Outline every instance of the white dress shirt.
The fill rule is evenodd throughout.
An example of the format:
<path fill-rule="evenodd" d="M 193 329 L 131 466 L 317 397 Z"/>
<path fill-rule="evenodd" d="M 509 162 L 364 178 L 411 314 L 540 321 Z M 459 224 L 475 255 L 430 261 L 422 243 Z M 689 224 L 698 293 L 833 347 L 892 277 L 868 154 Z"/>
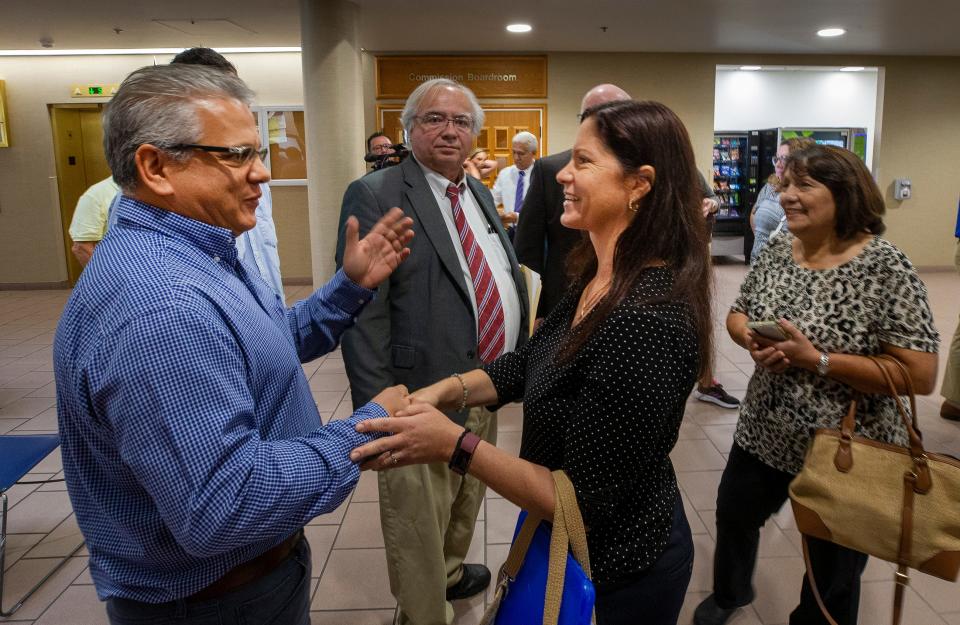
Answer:
<path fill-rule="evenodd" d="M 511 213 L 516 211 L 518 207 L 515 206 L 517 184 L 519 177 L 519 170 L 514 164 L 499 172 L 492 189 L 495 205 L 503 205 L 505 213 Z M 524 170 L 524 182 L 523 197 L 525 198 L 529 188 L 530 182 L 530 175 L 533 165 Z"/>
<path fill-rule="evenodd" d="M 521 308 L 516 285 L 513 279 L 509 258 L 500 240 L 498 233 L 492 227 L 484 215 L 478 201 L 465 183 L 465 173 L 461 173 L 460 183 L 465 187 L 460 197 L 461 208 L 487 263 L 496 283 L 501 299 L 504 316 L 504 354 L 515 349 L 520 330 Z M 475 323 L 478 315 L 472 277 L 454 219 L 450 200 L 446 195 L 448 184 L 459 184 L 438 173 L 420 164 L 422 170 L 439 206 L 459 260 L 474 312 Z"/>

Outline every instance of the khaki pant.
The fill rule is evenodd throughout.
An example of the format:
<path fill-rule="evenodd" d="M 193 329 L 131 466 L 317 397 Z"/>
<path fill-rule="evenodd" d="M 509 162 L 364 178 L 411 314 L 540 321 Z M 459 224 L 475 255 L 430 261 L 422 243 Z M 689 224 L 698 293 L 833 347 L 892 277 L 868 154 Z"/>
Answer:
<path fill-rule="evenodd" d="M 941 394 L 949 401 L 960 406 L 960 324 L 959 322 L 951 342 Z M 957 250 L 955 257 L 955 266 L 960 273 L 960 241 L 958 239 Z"/>
<path fill-rule="evenodd" d="M 391 591 L 398 601 L 400 625 L 451 625 L 454 615 L 452 606 L 445 598 L 446 589 L 460 581 L 462 574 L 462 565 L 473 536 L 476 518 L 485 493 L 485 485 L 470 475 L 462 477 L 450 470 L 445 462 L 403 467 L 379 473 L 380 511 Z M 496 444 L 497 414 L 482 408 L 473 408 L 465 425 L 486 441 Z"/>

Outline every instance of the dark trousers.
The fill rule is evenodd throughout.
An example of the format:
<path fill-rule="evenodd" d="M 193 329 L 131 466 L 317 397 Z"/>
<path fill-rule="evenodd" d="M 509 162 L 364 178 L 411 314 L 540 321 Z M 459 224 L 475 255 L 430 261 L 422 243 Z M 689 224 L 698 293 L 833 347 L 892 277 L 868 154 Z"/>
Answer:
<path fill-rule="evenodd" d="M 185 599 L 159 604 L 151 604 L 116 598 L 107 600 L 106 609 L 111 625 L 137 625 L 166 623 L 180 625 L 261 625 L 272 624 L 309 625 L 311 566 L 310 548 L 306 540 L 302 537 L 289 557 L 272 571 L 217 598 L 200 601 Z"/>
<path fill-rule="evenodd" d="M 595 608 L 598 625 L 635 625 L 640 622 L 646 625 L 676 625 L 691 577 L 694 553 L 691 533 L 681 500 L 678 493 L 674 511 L 673 525 L 667 548 L 654 564 L 627 582 L 596 586 L 597 595 Z"/>
<path fill-rule="evenodd" d="M 734 443 L 719 486 L 716 511 L 717 537 L 714 564 L 714 596 L 719 607 L 730 608 L 748 605 L 754 598 L 752 578 L 756 563 L 761 528 L 770 516 L 777 512 L 786 501 L 793 475 L 771 468 Z M 839 625 L 856 625 L 860 591 L 860 578 L 867 562 L 867 555 L 819 539 L 808 538 L 812 569 L 825 605 Z M 813 595 L 808 580 L 804 576 L 799 606 L 790 614 L 790 625 L 827 625 Z"/>

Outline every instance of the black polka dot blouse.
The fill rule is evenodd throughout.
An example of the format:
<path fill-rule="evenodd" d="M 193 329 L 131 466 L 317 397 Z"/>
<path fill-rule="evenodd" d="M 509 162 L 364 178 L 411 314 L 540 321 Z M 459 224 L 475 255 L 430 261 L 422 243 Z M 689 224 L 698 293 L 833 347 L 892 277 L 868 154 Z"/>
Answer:
<path fill-rule="evenodd" d="M 571 362 L 559 366 L 555 361 L 556 350 L 569 332 L 581 290 L 569 291 L 530 340 L 516 352 L 506 354 L 484 368 L 496 387 L 500 403 L 522 400 L 524 405 L 521 457 L 554 470 L 563 469 L 571 478 L 588 532 L 588 545 L 595 583 L 625 581 L 654 563 L 667 546 L 674 507 L 679 494 L 669 454 L 676 441 L 686 401 L 698 374 L 697 341 L 689 309 L 684 303 L 665 301 L 672 285 L 671 270 L 661 267 L 648 269 L 628 297 L 610 314 Z"/>

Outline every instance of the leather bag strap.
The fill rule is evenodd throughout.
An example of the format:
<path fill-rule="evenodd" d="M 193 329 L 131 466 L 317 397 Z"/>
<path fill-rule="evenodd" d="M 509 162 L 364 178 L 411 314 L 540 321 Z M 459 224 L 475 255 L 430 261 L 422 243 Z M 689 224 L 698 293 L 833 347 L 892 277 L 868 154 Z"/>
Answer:
<path fill-rule="evenodd" d="M 808 540 L 806 534 L 801 534 L 802 540 L 802 546 L 804 559 L 806 570 L 806 575 L 815 599 L 823 615 L 830 625 L 838 625 L 829 612 L 823 601 L 815 579 L 809 553 Z"/>
<path fill-rule="evenodd" d="M 917 421 L 915 396 L 911 377 L 905 365 L 897 359 L 887 354 L 875 357 L 871 356 L 871 360 L 880 370 L 888 386 L 891 395 L 895 402 L 902 421 L 907 429 L 910 443 L 909 448 L 911 456 L 914 462 L 914 479 L 912 483 L 913 490 L 921 494 L 928 493 L 932 486 L 932 479 L 927 461 L 927 456 L 923 446 L 921 434 L 916 426 Z M 908 417 L 890 372 L 883 362 L 891 362 L 900 372 L 910 399 L 911 415 Z"/>
<path fill-rule="evenodd" d="M 898 568 L 895 574 L 895 589 L 893 609 L 893 625 L 899 625 L 901 619 L 904 593 L 910 579 L 908 566 L 911 555 L 913 526 L 914 496 L 917 477 L 915 473 L 906 472 L 904 476 L 901 530 L 898 559 Z"/>
<path fill-rule="evenodd" d="M 806 575 L 815 599 L 823 615 L 830 625 L 838 625 L 825 605 L 819 590 L 814 576 L 809 553 L 808 540 L 807 535 L 801 534 L 803 553 L 806 570 Z M 894 603 L 892 621 L 892 625 L 899 625 L 901 621 L 904 591 L 909 579 L 905 572 L 907 567 L 903 566 L 896 572 Z"/>
<path fill-rule="evenodd" d="M 907 428 L 911 443 L 911 449 L 919 452 L 923 451 L 916 414 L 916 403 L 911 376 L 905 366 L 897 359 L 885 354 L 884 355 L 868 357 L 880 371 L 888 387 L 888 394 L 893 398 L 902 421 Z M 903 403 L 890 371 L 883 363 L 891 362 L 899 372 L 902 378 L 909 397 L 911 410 L 909 416 Z"/>

